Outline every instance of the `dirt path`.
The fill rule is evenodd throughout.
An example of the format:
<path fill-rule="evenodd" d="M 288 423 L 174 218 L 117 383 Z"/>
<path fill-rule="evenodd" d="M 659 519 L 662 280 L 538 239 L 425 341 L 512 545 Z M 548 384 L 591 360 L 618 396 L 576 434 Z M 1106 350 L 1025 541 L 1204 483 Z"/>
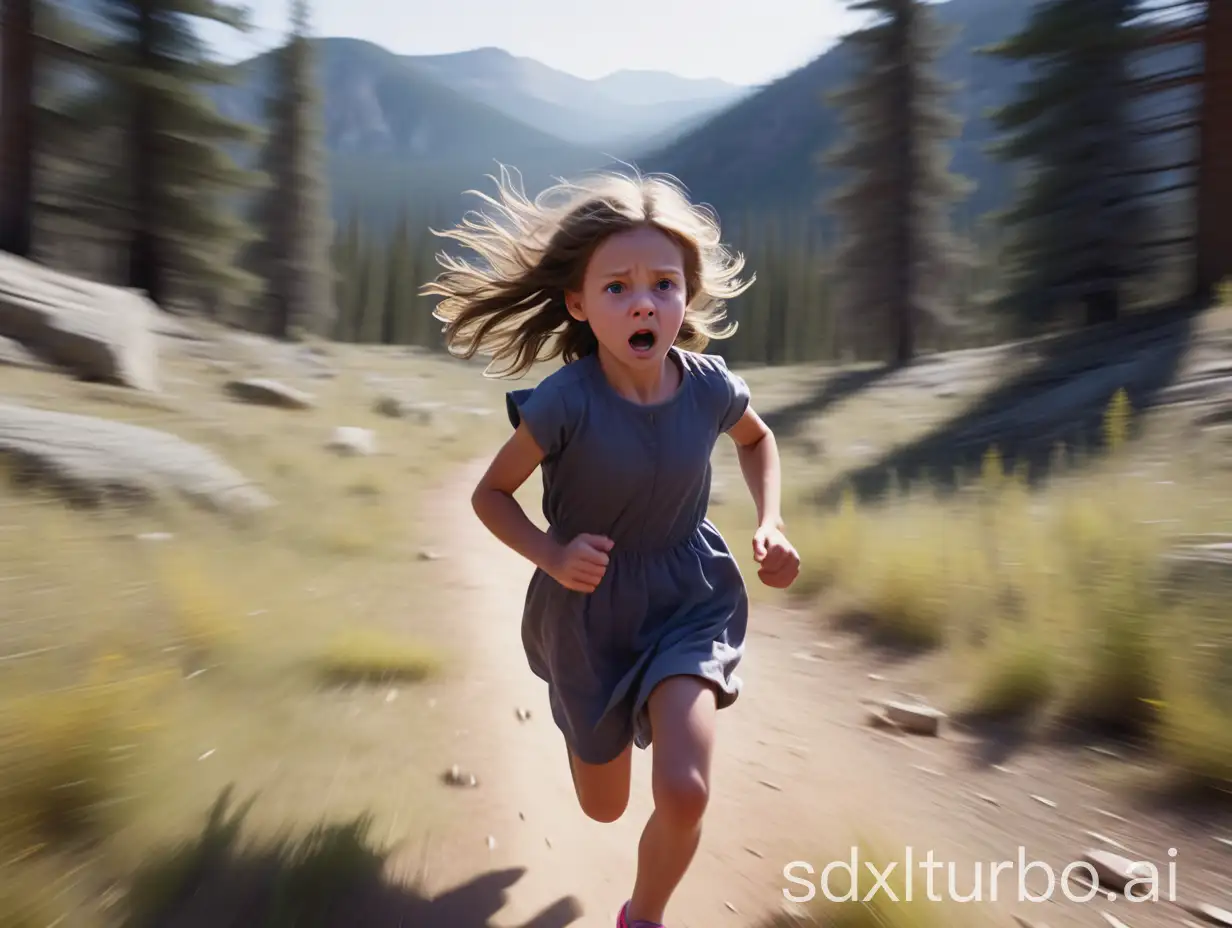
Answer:
<path fill-rule="evenodd" d="M 1103 836 L 1158 864 L 1164 880 L 1174 858 L 1180 898 L 1232 907 L 1232 846 L 1220 845 L 1218 827 L 1139 821 L 1096 785 L 1092 770 L 1079 758 L 1037 755 L 1012 759 L 1000 768 L 975 769 L 970 760 L 972 741 L 957 732 L 938 739 L 881 734 L 865 726 L 861 695 L 891 695 L 893 683 L 869 678 L 872 670 L 894 677 L 839 639 L 826 639 L 807 617 L 764 607 L 755 612 L 742 674 L 747 690 L 734 708 L 721 714 L 712 801 L 701 849 L 667 916 L 670 928 L 744 927 L 785 906 L 784 891 L 799 893 L 782 875 L 789 861 L 808 860 L 818 873 L 829 860 L 848 855 L 857 832 L 882 834 L 886 851 L 903 872 L 907 844 L 918 858 L 930 848 L 938 861 L 953 861 L 956 894 L 972 892 L 977 861 L 984 867 L 984 899 L 991 893 L 992 861 L 1041 860 L 1057 873 Z M 462 812 L 430 877 L 435 886 L 454 886 L 485 870 L 525 867 L 493 924 L 609 928 L 632 883 L 638 835 L 651 809 L 649 753 L 636 753 L 631 806 L 622 820 L 609 826 L 590 822 L 576 806 L 560 735 L 551 720 L 544 687 L 526 667 L 519 635 L 519 617 L 530 568 L 486 532 L 469 507 L 469 492 L 484 465 L 477 462 L 435 496 L 444 582 L 461 591 L 452 629 L 470 643 L 473 676 L 457 683 L 450 710 L 460 719 L 455 761 L 480 777 L 479 789 L 451 791 Z M 1013 924 L 1013 912 L 1052 927 L 1109 924 L 1094 910 L 1103 908 L 1132 927 L 1185 924 L 1185 913 L 1172 904 L 1069 903 L 1058 890 L 1050 903 L 1018 901 L 1017 869 L 997 877 L 1001 902 L 960 906 L 976 925 Z M 1033 893 L 1047 890 L 1047 878 L 1038 867 L 1025 878 Z M 561 900 L 571 895 L 581 904 L 581 914 L 570 923 Z M 947 894 L 947 869 L 935 876 L 936 891 Z M 915 870 L 916 894 L 925 893 L 924 872 Z M 517 708 L 530 709 L 530 720 L 518 721 Z M 555 903 L 554 913 L 534 919 Z"/>

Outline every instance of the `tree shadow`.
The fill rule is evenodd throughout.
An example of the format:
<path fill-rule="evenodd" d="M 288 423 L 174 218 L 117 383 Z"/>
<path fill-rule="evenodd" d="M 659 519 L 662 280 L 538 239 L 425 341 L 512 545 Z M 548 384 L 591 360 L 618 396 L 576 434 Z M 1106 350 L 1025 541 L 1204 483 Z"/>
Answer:
<path fill-rule="evenodd" d="M 190 841 L 156 855 L 139 868 L 130 885 L 123 928 L 437 928 L 490 928 L 491 920 L 505 905 L 506 891 L 526 873 L 521 867 L 489 872 L 434 896 L 417 885 L 390 876 L 388 852 L 376 848 L 368 836 L 370 822 L 365 816 L 342 824 L 318 825 L 300 838 L 285 836 L 262 843 L 241 841 L 241 831 L 252 801 L 229 814 L 231 789 L 226 789 L 210 810 L 202 833 Z M 577 899 L 566 895 L 534 917 L 521 928 L 565 928 L 580 919 L 581 909 Z"/>
<path fill-rule="evenodd" d="M 892 365 L 884 365 L 875 367 L 841 371 L 821 380 L 813 392 L 798 401 L 762 414 L 762 418 L 779 439 L 792 438 L 806 422 L 837 404 L 872 386 L 899 368 Z"/>
<path fill-rule="evenodd" d="M 980 469 L 984 455 L 995 446 L 1006 471 L 1021 470 L 1033 486 L 1045 480 L 1059 462 L 1058 447 L 1065 448 L 1064 461 L 1093 460 L 1106 451 L 1104 424 L 1108 407 L 1118 390 L 1124 389 L 1135 414 L 1156 404 L 1162 391 L 1173 382 L 1192 337 L 1200 305 L 1183 305 L 1136 317 L 1106 327 L 1024 343 L 1011 350 L 1035 356 L 1030 369 L 989 393 L 958 416 L 943 423 L 920 439 L 895 449 L 865 467 L 844 474 L 819 489 L 813 500 L 820 506 L 835 506 L 849 488 L 861 503 L 881 499 L 895 486 L 927 481 L 940 493 L 953 492 L 968 475 Z"/>

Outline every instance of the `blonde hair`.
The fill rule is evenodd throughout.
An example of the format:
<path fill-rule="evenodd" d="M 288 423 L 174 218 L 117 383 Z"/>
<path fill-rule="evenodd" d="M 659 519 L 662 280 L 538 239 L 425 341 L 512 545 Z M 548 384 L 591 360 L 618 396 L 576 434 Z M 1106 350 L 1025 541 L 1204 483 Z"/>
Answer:
<path fill-rule="evenodd" d="M 469 212 L 458 227 L 434 234 L 466 245 L 480 257 L 479 265 L 440 252 L 436 260 L 445 269 L 420 292 L 443 297 L 432 315 L 446 324 L 443 330 L 450 353 L 468 359 L 479 353 L 492 356 L 485 377 L 497 360 L 510 362 L 498 376 L 522 375 L 537 362 L 560 356 L 568 363 L 595 351 L 598 345 L 590 326 L 573 318 L 566 309 L 565 293 L 580 290 L 588 262 L 596 247 L 611 235 L 644 226 L 654 227 L 675 240 L 684 254 L 687 310 L 675 344 L 687 350 L 702 350 L 712 338 L 729 337 L 736 324 L 722 325 L 726 316 L 724 301 L 743 292 L 755 281 L 738 279 L 746 260 L 721 244 L 718 221 L 708 208 L 691 204 L 680 186 L 669 177 L 598 173 L 578 182 L 560 181 L 531 200 L 512 184 L 508 170 L 502 165 L 496 198 L 471 190 L 494 209 L 495 217 Z"/>

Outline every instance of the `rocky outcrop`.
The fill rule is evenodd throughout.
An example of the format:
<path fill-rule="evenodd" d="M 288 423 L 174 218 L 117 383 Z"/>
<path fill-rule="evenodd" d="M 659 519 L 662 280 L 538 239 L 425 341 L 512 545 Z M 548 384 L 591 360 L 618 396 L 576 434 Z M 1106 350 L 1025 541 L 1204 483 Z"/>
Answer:
<path fill-rule="evenodd" d="M 5 253 L 0 253 L 0 336 L 17 341 L 31 353 L 82 378 L 151 391 L 159 390 L 157 336 L 154 323 L 161 310 L 138 292 L 87 281 Z"/>
<path fill-rule="evenodd" d="M 51 486 L 69 499 L 93 505 L 153 500 L 161 493 L 173 492 L 214 510 L 232 513 L 247 513 L 267 508 L 273 501 L 212 452 L 173 435 L 144 427 L 87 416 L 0 403 L 0 456 L 14 461 L 18 477 Z"/>

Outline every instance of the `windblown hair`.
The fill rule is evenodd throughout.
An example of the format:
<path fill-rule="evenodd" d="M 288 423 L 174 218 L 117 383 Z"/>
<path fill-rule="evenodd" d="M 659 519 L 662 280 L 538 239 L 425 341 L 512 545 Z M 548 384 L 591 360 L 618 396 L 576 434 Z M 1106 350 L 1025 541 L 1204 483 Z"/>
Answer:
<path fill-rule="evenodd" d="M 456 228 L 433 234 L 456 241 L 478 254 L 478 264 L 440 252 L 436 260 L 445 269 L 420 292 L 443 297 L 432 315 L 445 323 L 444 335 L 451 354 L 468 359 L 478 353 L 492 357 L 484 376 L 518 376 L 538 362 L 560 356 L 567 364 L 597 350 L 597 341 L 589 325 L 573 318 L 566 309 L 566 293 L 581 289 L 587 265 L 596 248 L 610 235 L 650 225 L 668 235 L 682 248 L 686 283 L 686 313 L 675 344 L 687 350 L 703 350 L 712 338 L 728 338 L 737 327 L 725 324 L 724 302 L 747 289 L 753 282 L 738 279 L 745 263 L 743 256 L 730 253 L 721 242 L 718 222 L 709 209 L 691 204 L 679 186 L 669 178 L 600 173 L 578 182 L 559 182 L 531 200 L 512 184 L 508 170 L 502 165 L 496 198 L 471 190 L 494 209 L 493 217 L 470 211 Z M 509 362 L 498 375 L 489 374 L 496 361 Z"/>

